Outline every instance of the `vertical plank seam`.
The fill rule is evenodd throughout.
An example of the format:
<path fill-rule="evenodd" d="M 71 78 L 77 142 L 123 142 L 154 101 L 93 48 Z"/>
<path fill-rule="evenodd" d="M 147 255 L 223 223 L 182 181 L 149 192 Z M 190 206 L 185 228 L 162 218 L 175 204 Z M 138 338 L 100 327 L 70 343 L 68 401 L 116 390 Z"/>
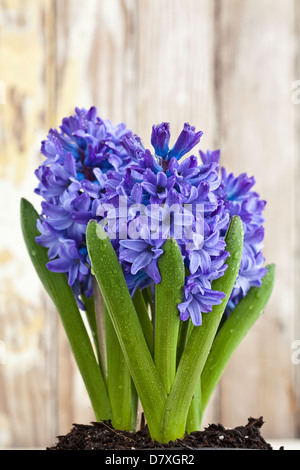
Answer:
<path fill-rule="evenodd" d="M 299 183 L 300 179 L 300 157 L 296 158 L 300 151 L 300 104 L 293 104 L 295 110 L 294 114 L 294 130 L 295 134 L 294 141 L 295 162 L 294 163 L 295 169 L 294 192 L 294 209 L 295 225 L 294 229 L 296 234 L 294 243 L 295 257 L 294 273 L 295 285 L 294 303 L 295 307 L 294 332 L 294 338 L 298 340 L 300 339 L 300 322 L 299 315 L 297 315 L 297 305 L 299 305 L 300 297 L 298 290 L 296 289 L 297 283 L 300 279 L 300 246 L 299 237 L 296 236 L 300 231 L 300 217 L 297 205 L 297 201 L 299 201 L 300 195 Z M 294 0 L 294 58 L 293 71 L 295 79 L 300 79 L 299 75 L 300 71 L 300 50 L 299 46 L 300 28 L 299 24 L 300 20 L 300 7 L 299 0 Z M 296 438 L 300 438 L 300 365 L 294 365 L 295 370 L 294 375 L 295 398 L 296 402 L 295 419 L 295 428 Z"/>
<path fill-rule="evenodd" d="M 221 74 L 222 61 L 221 46 L 222 42 L 221 19 L 222 12 L 221 8 L 221 0 L 214 0 L 213 11 L 213 36 L 214 40 L 213 49 L 213 69 L 214 91 L 215 114 L 214 119 L 215 124 L 214 137 L 214 148 L 218 147 L 220 140 L 222 137 L 222 87 L 221 82 L 222 72 Z M 217 394 L 214 403 L 218 406 L 214 413 L 214 417 L 218 422 L 222 422 L 222 379 L 218 385 L 216 392 Z"/>
<path fill-rule="evenodd" d="M 134 101 L 134 125 L 136 130 L 138 126 L 138 118 L 139 96 L 140 92 L 139 88 L 140 82 L 139 59 L 139 53 L 138 48 L 140 37 L 139 38 L 140 28 L 138 27 L 139 23 L 140 13 L 139 2 L 138 0 L 134 0 L 135 6 L 135 30 L 134 34 L 135 38 L 134 45 L 134 51 L 135 73 L 135 88 Z"/>
<path fill-rule="evenodd" d="M 57 108 L 56 83 L 56 17 L 56 0 L 50 0 L 50 4 L 49 8 L 47 25 L 48 33 L 47 56 L 47 81 L 46 85 L 47 89 L 47 127 L 49 128 L 55 125 L 56 121 Z"/>
<path fill-rule="evenodd" d="M 222 73 L 221 75 L 222 62 L 221 58 L 222 54 L 222 46 L 221 16 L 222 14 L 221 0 L 214 0 L 213 15 L 213 36 L 214 40 L 213 51 L 214 56 L 213 67 L 214 92 L 215 96 L 215 133 L 214 137 L 215 143 L 215 147 L 218 146 L 218 142 L 220 142 L 222 127 L 222 90 L 221 81 Z"/>
<path fill-rule="evenodd" d="M 56 85 L 57 81 L 56 64 L 57 64 L 56 41 L 56 0 L 50 0 L 49 8 L 47 12 L 48 17 L 46 26 L 47 28 L 47 42 L 46 79 L 47 107 L 47 116 L 46 123 L 47 129 L 55 126 L 57 115 L 57 89 Z M 59 401 L 58 396 L 58 353 L 57 349 L 58 345 L 57 339 L 58 333 L 58 325 L 57 316 L 55 316 L 54 324 L 51 333 L 52 336 L 55 341 L 51 352 L 54 356 L 52 366 L 54 367 L 53 382 L 51 385 L 51 392 L 53 395 L 53 416 L 51 416 L 52 432 L 57 436 L 59 432 L 59 428 L 58 405 Z M 48 304 L 48 312 L 50 308 L 49 303 L 46 303 L 46 307 Z M 51 316 L 52 318 L 54 313 L 50 311 Z"/>

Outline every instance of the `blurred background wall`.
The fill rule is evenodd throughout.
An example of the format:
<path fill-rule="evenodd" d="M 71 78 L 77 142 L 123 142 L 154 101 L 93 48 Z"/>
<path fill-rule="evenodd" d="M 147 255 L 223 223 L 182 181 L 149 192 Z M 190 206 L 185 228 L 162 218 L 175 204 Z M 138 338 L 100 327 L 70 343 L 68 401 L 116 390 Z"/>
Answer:
<path fill-rule="evenodd" d="M 100 115 L 116 124 L 124 121 L 149 144 L 152 124 L 169 120 L 174 139 L 186 121 L 204 132 L 200 149 L 221 148 L 222 164 L 236 174 L 246 172 L 257 180 L 255 188 L 267 202 L 266 214 L 265 258 L 277 264 L 277 279 L 274 293 L 264 314 L 234 355 L 206 413 L 204 423 L 220 422 L 229 427 L 245 424 L 249 416 L 264 417 L 264 438 L 299 438 L 300 428 L 300 354 L 292 361 L 293 347 L 300 338 L 299 285 L 299 211 L 297 205 L 299 195 L 300 129 L 300 62 L 300 0 L 0 0 L 0 238 L 0 447 L 43 447 L 52 443 L 57 435 L 68 432 L 73 422 L 89 423 L 94 417 L 57 314 L 43 290 L 29 260 L 21 235 L 19 219 L 19 200 L 24 196 L 38 208 L 41 200 L 32 193 L 37 181 L 32 173 L 41 161 L 40 146 L 50 127 L 57 127 L 64 116 L 72 114 L 76 105 L 85 108 L 96 104 Z"/>

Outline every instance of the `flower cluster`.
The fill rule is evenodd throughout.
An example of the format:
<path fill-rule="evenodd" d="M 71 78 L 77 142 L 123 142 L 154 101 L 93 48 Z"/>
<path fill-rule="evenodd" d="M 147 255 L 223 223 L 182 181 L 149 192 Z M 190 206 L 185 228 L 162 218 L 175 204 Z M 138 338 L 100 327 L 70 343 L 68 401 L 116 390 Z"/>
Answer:
<path fill-rule="evenodd" d="M 42 142 L 41 152 L 47 158 L 35 172 L 39 182 L 36 192 L 43 198 L 41 218 L 37 222 L 40 234 L 37 238 L 37 242 L 48 249 L 49 270 L 66 274 L 80 307 L 84 307 L 81 301 L 82 295 L 89 297 L 93 293 L 91 269 L 86 244 L 85 232 L 89 220 L 94 219 L 103 224 L 108 234 L 113 233 L 110 238 L 121 264 L 130 294 L 134 295 L 137 288 L 152 287 L 161 281 L 158 261 L 163 252 L 163 244 L 168 237 L 176 238 L 187 271 L 182 302 L 178 306 L 180 318 L 184 321 L 190 318 L 194 325 L 201 325 L 202 313 L 210 312 L 213 306 L 220 303 L 225 293 L 211 290 L 212 281 L 222 276 L 227 267 L 226 260 L 229 254 L 226 250 L 224 238 L 232 215 L 239 215 L 243 221 L 245 236 L 245 244 L 240 272 L 227 309 L 228 313 L 247 292 L 251 286 L 259 286 L 265 273 L 262 245 L 264 234 L 262 212 L 265 204 L 252 189 L 255 181 L 243 174 L 236 178 L 222 168 L 220 173 L 220 151 L 200 152 L 201 165 L 196 155 L 185 156 L 199 143 L 202 134 L 186 122 L 174 145 L 170 146 L 170 124 L 165 122 L 152 127 L 151 142 L 152 150 L 145 148 L 140 138 L 127 129 L 125 123 L 114 127 L 111 123 L 98 117 L 96 108 L 92 107 L 89 111 L 76 108 L 74 115 L 64 119 L 59 130 L 51 129 L 46 140 Z"/>
<path fill-rule="evenodd" d="M 84 295 L 88 297 L 92 294 L 92 280 L 86 244 L 85 234 L 88 221 L 93 218 L 97 218 L 97 209 L 105 192 L 106 172 L 112 169 L 122 172 L 128 163 L 130 159 L 121 142 L 122 137 L 128 132 L 124 123 L 114 127 L 110 121 L 100 119 L 97 115 L 97 109 L 93 107 L 88 110 L 76 108 L 75 114 L 63 120 L 59 130 L 51 129 L 46 140 L 42 142 L 41 153 L 46 157 L 43 163 L 35 172 L 39 182 L 36 193 L 43 197 L 41 218 L 37 222 L 39 231 L 41 235 L 37 238 L 37 242 L 48 249 L 48 256 L 50 260 L 47 266 L 52 272 L 62 272 L 67 274 L 69 283 L 81 307 L 80 296 Z"/>
<path fill-rule="evenodd" d="M 163 123 L 152 128 L 151 142 L 155 152 L 144 148 L 140 138 L 129 131 L 124 137 L 123 143 L 132 160 L 123 174 L 111 170 L 107 174 L 105 201 L 113 205 L 117 213 L 117 218 L 120 222 L 116 238 L 119 240 L 118 255 L 124 270 L 125 278 L 129 277 L 132 293 L 138 287 L 157 284 L 161 280 L 157 262 L 163 251 L 163 244 L 168 235 L 177 239 L 187 271 L 183 300 L 178 306 L 181 320 L 191 319 L 194 325 L 201 325 L 201 313 L 212 311 L 212 306 L 221 302 L 224 297 L 224 293 L 211 290 L 211 282 L 222 275 L 227 267 L 225 261 L 228 255 L 221 232 L 229 224 L 229 215 L 225 210 L 225 203 L 215 194 L 221 183 L 219 175 L 219 164 L 215 162 L 199 165 L 197 157 L 193 155 L 181 160 L 199 141 L 202 134 L 186 123 L 173 147 L 169 149 L 170 131 L 169 123 Z M 120 198 L 125 198 L 131 205 L 127 219 L 120 216 Z M 126 226 L 124 238 L 124 222 Z"/>
<path fill-rule="evenodd" d="M 264 267 L 265 259 L 262 252 L 264 236 L 264 222 L 263 211 L 267 202 L 260 199 L 259 194 L 252 189 L 255 183 L 255 178 L 243 173 L 236 177 L 232 173 L 228 174 L 223 166 L 221 169 L 221 184 L 217 190 L 217 194 L 220 199 L 224 201 L 226 211 L 231 219 L 232 215 L 237 215 L 242 219 L 244 234 L 244 244 L 241 265 L 238 277 L 225 312 L 228 316 L 232 310 L 247 293 L 250 287 L 259 287 L 263 278 L 268 270 Z M 220 150 L 204 152 L 200 151 L 201 159 L 204 164 L 211 162 L 219 162 L 220 156 Z"/>

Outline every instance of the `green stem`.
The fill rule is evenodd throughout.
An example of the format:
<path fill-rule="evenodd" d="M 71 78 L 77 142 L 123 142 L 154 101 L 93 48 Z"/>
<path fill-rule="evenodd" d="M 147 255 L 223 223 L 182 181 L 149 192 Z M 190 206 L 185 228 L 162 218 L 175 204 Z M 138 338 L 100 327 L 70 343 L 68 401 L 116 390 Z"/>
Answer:
<path fill-rule="evenodd" d="M 189 434 L 194 431 L 196 431 L 200 430 L 201 426 L 202 418 L 202 412 L 201 379 L 197 381 L 197 383 L 191 403 L 189 409 L 187 419 L 186 428 L 186 432 Z"/>
<path fill-rule="evenodd" d="M 201 401 L 202 403 L 201 390 L 201 377 L 197 383 L 192 399 L 189 409 L 186 425 L 186 432 L 189 434 L 194 431 L 200 430 L 202 419 L 202 408 Z M 192 325 L 188 331 L 187 341 L 194 327 Z"/>
<path fill-rule="evenodd" d="M 93 269 L 106 306 L 120 343 L 121 347 L 141 401 L 147 421 L 151 437 L 159 441 L 161 440 L 161 423 L 166 397 L 163 384 L 155 367 L 130 295 L 119 261 L 112 245 L 103 228 L 94 221 L 89 221 L 86 234 L 88 250 Z"/>
<path fill-rule="evenodd" d="M 164 384 L 165 389 L 168 395 L 175 379 L 176 368 L 177 346 L 180 321 L 178 308 L 178 304 L 182 301 L 185 276 L 185 270 L 181 251 L 175 239 L 168 239 L 163 246 L 163 254 L 158 261 L 158 265 L 161 276 L 161 282 L 155 286 L 155 335 L 154 358 L 157 369 Z"/>
<path fill-rule="evenodd" d="M 143 296 L 139 288 L 138 288 L 135 293 L 132 299 L 139 319 L 145 338 L 152 356 L 153 356 L 153 327 L 145 301 Z"/>
<path fill-rule="evenodd" d="M 129 370 L 126 363 L 119 341 L 109 315 L 105 306 L 105 324 L 106 336 L 107 358 L 108 388 L 108 392 L 112 410 L 112 423 L 115 429 L 130 430 L 136 430 L 137 415 L 134 412 L 136 400 L 136 394 Z"/>
<path fill-rule="evenodd" d="M 99 362 L 105 382 L 107 384 L 107 352 L 106 348 L 105 315 L 105 304 L 96 279 L 93 274 L 92 278 L 94 298 L 94 305 L 95 319 L 97 335 L 97 342 L 99 346 Z"/>
<path fill-rule="evenodd" d="M 103 371 L 101 367 L 101 357 L 99 343 L 98 339 L 97 326 L 95 313 L 94 296 L 92 296 L 89 298 L 82 296 L 82 301 L 84 304 L 86 309 L 85 312 L 92 336 L 94 345 L 98 360 L 99 365 L 101 369 L 103 375 Z"/>
<path fill-rule="evenodd" d="M 78 367 L 84 382 L 92 404 L 95 414 L 97 420 L 101 420 L 110 419 L 112 415 L 111 409 L 104 381 L 98 364 L 95 356 L 94 351 L 72 291 L 68 284 L 66 275 L 49 271 L 46 265 L 49 260 L 47 254 L 47 249 L 37 244 L 35 238 L 40 235 L 37 229 L 36 224 L 39 215 L 28 201 L 21 199 L 21 224 L 24 240 L 30 257 L 34 267 L 46 291 L 52 300 L 58 311 Z"/>
<path fill-rule="evenodd" d="M 150 285 L 149 287 L 147 287 L 142 290 L 142 294 L 147 308 L 150 307 L 151 318 L 151 322 L 153 322 L 154 310 L 154 304 L 152 290 Z"/>
<path fill-rule="evenodd" d="M 202 325 L 194 327 L 180 361 L 177 371 L 172 389 L 166 403 L 162 426 L 163 428 L 162 433 L 164 441 L 173 440 L 184 435 L 187 416 L 189 408 L 192 398 L 215 336 L 224 311 L 238 275 L 239 271 L 243 247 L 243 233 L 242 222 L 238 216 L 234 216 L 231 220 L 225 239 L 226 243 L 226 250 L 230 252 L 230 256 L 227 260 L 227 268 L 223 276 L 213 282 L 212 288 L 225 293 L 225 297 L 221 303 L 214 306 L 211 313 L 202 314 Z"/>
<path fill-rule="evenodd" d="M 177 350 L 177 367 L 179 363 L 183 352 L 185 348 L 190 334 L 193 326 L 189 318 L 188 320 L 180 322 L 179 332 L 179 336 Z"/>
<path fill-rule="evenodd" d="M 204 411 L 213 392 L 224 371 L 226 366 L 232 355 L 247 333 L 263 312 L 272 292 L 275 279 L 275 265 L 268 265 L 268 271 L 262 281 L 261 287 L 252 287 L 231 313 L 223 325 L 216 337 L 201 375 L 202 389 L 202 411 Z"/>

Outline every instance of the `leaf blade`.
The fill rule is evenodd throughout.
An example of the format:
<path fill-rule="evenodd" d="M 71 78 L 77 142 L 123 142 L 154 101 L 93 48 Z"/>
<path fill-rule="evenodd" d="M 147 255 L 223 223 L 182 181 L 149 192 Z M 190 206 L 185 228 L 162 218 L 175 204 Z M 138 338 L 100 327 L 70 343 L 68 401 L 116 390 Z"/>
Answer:
<path fill-rule="evenodd" d="M 124 277 L 123 272 L 113 246 L 102 227 L 92 220 L 87 226 L 87 245 L 94 273 L 114 327 L 140 399 L 142 404 L 152 438 L 160 440 L 160 424 L 165 403 L 166 395 L 163 385 L 155 366 L 147 344 Z"/>
<path fill-rule="evenodd" d="M 208 403 L 209 399 L 222 375 L 231 357 L 247 333 L 258 319 L 263 311 L 271 295 L 274 286 L 275 278 L 275 264 L 267 266 L 268 271 L 262 280 L 262 285 L 259 287 L 252 287 L 231 313 L 216 336 L 201 375 L 202 393 L 202 411 L 203 413 Z"/>
<path fill-rule="evenodd" d="M 208 355 L 224 311 L 231 293 L 239 271 L 243 247 L 243 231 L 241 219 L 237 216 L 233 216 L 231 220 L 225 239 L 226 243 L 226 249 L 230 254 L 227 263 L 228 267 L 223 276 L 213 282 L 212 289 L 224 292 L 226 295 L 221 304 L 214 306 L 212 312 L 207 314 L 203 314 L 203 320 L 201 326 L 194 327 L 181 357 L 172 389 L 166 403 L 165 411 L 163 421 L 163 435 L 165 441 L 173 440 L 184 435 L 186 421 L 190 404 L 200 376 Z"/>
<path fill-rule="evenodd" d="M 185 269 L 182 255 L 179 247 L 175 239 L 167 239 L 163 246 L 164 252 L 158 262 L 158 266 L 161 276 L 161 282 L 155 286 L 155 338 L 154 357 L 156 366 L 164 384 L 167 394 L 170 392 L 176 374 L 177 350 L 180 321 L 178 305 L 182 300 L 185 278 Z"/>
<path fill-rule="evenodd" d="M 46 264 L 49 260 L 47 254 L 47 250 L 36 243 L 35 237 L 39 235 L 36 225 L 39 215 L 30 203 L 22 197 L 20 206 L 21 224 L 22 232 L 26 247 L 33 265 L 46 291 L 52 300 L 60 316 L 68 339 L 77 364 L 85 384 L 97 419 L 100 420 L 111 418 L 111 409 L 102 375 L 99 367 L 87 332 L 83 322 L 72 291 L 64 274 L 54 273 L 48 270 Z"/>

